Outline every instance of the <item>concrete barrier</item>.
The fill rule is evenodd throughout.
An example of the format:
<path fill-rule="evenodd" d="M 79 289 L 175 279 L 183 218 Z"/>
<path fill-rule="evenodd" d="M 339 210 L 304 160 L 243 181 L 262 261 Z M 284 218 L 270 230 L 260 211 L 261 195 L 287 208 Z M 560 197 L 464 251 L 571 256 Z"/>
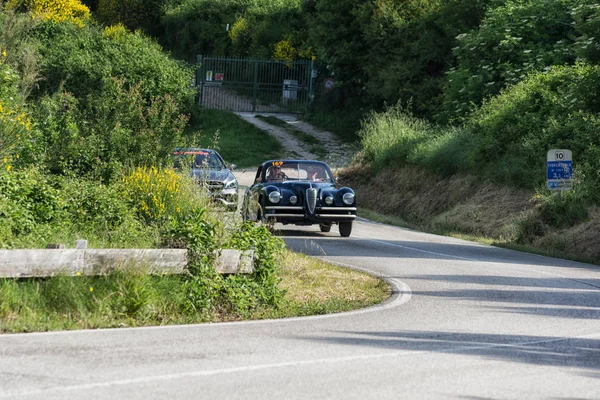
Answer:
<path fill-rule="evenodd" d="M 152 274 L 180 274 L 185 272 L 187 265 L 187 250 L 181 249 L 84 249 L 54 249 L 0 250 L 0 278 L 48 277 L 59 274 L 76 275 L 78 272 L 85 275 L 96 275 L 105 274 L 120 266 L 134 265 L 144 267 Z M 238 250 L 223 249 L 219 252 L 214 266 L 218 272 L 225 274 L 254 272 L 254 251 L 242 252 Z"/>

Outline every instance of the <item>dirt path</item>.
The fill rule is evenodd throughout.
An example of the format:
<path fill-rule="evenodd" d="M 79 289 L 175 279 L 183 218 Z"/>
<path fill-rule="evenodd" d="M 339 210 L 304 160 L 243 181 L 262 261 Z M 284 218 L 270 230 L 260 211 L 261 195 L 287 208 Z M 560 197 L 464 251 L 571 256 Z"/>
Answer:
<path fill-rule="evenodd" d="M 239 112 L 235 113 L 248 122 L 265 131 L 275 136 L 288 151 L 290 157 L 308 159 L 313 159 L 327 162 L 331 168 L 340 168 L 348 165 L 356 151 L 351 146 L 337 139 L 334 134 L 326 131 L 320 130 L 305 122 L 300 120 L 295 115 Z M 268 116 L 271 115 L 276 117 L 289 124 L 296 129 L 306 133 L 316 138 L 327 151 L 325 158 L 316 155 L 309 150 L 307 145 L 281 127 L 273 125 L 256 118 L 256 115 Z"/>

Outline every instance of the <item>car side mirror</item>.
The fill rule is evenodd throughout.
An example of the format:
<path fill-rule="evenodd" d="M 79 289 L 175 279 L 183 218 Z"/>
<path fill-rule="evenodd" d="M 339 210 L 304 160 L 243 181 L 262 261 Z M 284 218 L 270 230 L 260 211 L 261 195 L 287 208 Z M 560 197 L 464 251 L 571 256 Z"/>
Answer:
<path fill-rule="evenodd" d="M 230 168 L 231 170 L 235 170 L 236 167 L 237 169 L 237 165 L 235 164 L 230 164 Z"/>

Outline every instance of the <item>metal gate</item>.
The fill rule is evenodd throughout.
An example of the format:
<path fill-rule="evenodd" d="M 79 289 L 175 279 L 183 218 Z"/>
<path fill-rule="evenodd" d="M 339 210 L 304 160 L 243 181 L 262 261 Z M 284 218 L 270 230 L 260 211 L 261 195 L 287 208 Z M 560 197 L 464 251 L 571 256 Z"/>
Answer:
<path fill-rule="evenodd" d="M 198 88 L 197 102 L 207 108 L 242 112 L 303 113 L 310 107 L 313 99 L 314 81 L 316 74 L 314 61 L 297 61 L 291 62 L 268 60 L 224 58 L 198 56 L 198 62 L 199 66 L 196 72 L 196 84 Z"/>

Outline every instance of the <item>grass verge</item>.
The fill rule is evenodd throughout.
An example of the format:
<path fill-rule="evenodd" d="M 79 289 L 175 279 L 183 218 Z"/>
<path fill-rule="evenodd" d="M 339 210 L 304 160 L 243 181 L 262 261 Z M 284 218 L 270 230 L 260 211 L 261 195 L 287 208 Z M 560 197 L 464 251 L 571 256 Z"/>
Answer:
<path fill-rule="evenodd" d="M 212 313 L 198 312 L 191 304 L 185 276 L 152 276 L 132 268 L 105 276 L 94 277 L 82 276 L 59 276 L 47 279 L 0 279 L 0 333 L 146 326 L 290 317 L 341 312 L 370 306 L 382 302 L 390 296 L 390 289 L 385 282 L 361 272 L 340 268 L 306 256 L 287 252 L 279 272 L 281 280 L 279 285 L 285 292 L 285 296 L 277 307 L 259 306 L 245 315 L 226 311 L 226 307 L 217 306 Z"/>
<path fill-rule="evenodd" d="M 303 143 L 307 145 L 309 151 L 314 154 L 322 158 L 328 154 L 326 149 L 317 138 L 300 130 L 299 130 L 282 120 L 274 116 L 268 116 L 256 115 L 256 118 L 261 120 L 271 125 L 277 126 L 282 128 L 295 137 Z"/>
<path fill-rule="evenodd" d="M 439 235 L 453 237 L 459 239 L 502 248 L 544 256 L 575 261 L 585 263 L 599 264 L 600 260 L 596 257 L 592 257 L 585 255 L 582 256 L 572 252 L 566 252 L 562 247 L 555 244 L 551 245 L 541 245 L 535 246 L 527 244 L 520 244 L 508 239 L 501 239 L 465 233 L 458 230 L 435 228 L 427 225 L 419 224 L 412 224 L 399 217 L 382 214 L 372 210 L 360 208 L 359 213 L 360 216 L 371 221 Z"/>
<path fill-rule="evenodd" d="M 361 126 L 361 121 L 365 113 L 363 110 L 357 109 L 349 112 L 346 108 L 344 110 L 332 112 L 321 112 L 315 111 L 308 114 L 303 117 L 305 121 L 315 126 L 333 133 L 341 140 L 347 143 L 357 143 L 360 139 L 358 132 Z"/>
<path fill-rule="evenodd" d="M 228 162 L 237 164 L 241 168 L 256 166 L 268 159 L 279 158 L 284 151 L 281 145 L 275 138 L 239 117 L 231 112 L 216 110 L 209 110 L 198 107 L 194 114 L 192 122 L 185 132 L 194 139 L 195 145 L 202 147 L 208 147 L 217 149 L 223 158 Z"/>

